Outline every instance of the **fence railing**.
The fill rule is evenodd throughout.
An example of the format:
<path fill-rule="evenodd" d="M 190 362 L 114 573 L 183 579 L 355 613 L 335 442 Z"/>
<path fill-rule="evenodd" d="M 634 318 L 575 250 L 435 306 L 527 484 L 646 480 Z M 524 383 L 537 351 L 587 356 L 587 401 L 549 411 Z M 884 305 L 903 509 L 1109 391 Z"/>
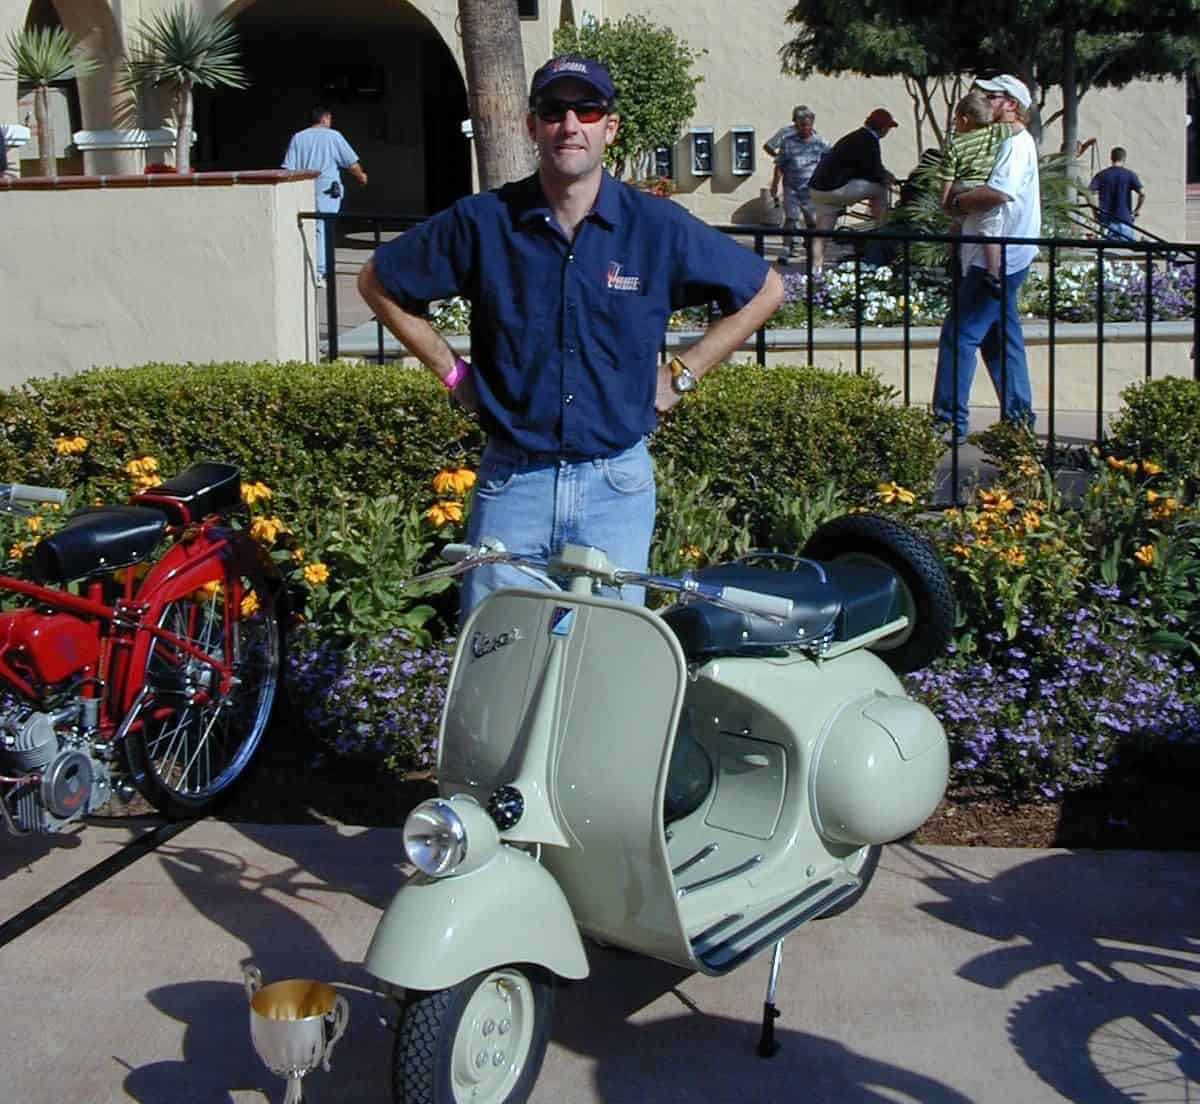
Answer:
<path fill-rule="evenodd" d="M 854 372 L 864 372 L 865 334 L 878 332 L 880 272 L 890 272 L 891 308 L 886 314 L 892 331 L 898 334 L 901 365 L 898 390 L 904 405 L 912 405 L 914 334 L 920 331 L 924 350 L 930 348 L 930 327 L 948 326 L 956 338 L 962 274 L 957 259 L 961 246 L 988 241 L 1000 242 L 1003 272 L 1010 247 L 1034 243 L 1040 250 L 1034 265 L 1045 310 L 1038 320 L 1020 319 L 1017 325 L 1039 327 L 1039 343 L 1045 346 L 1045 432 L 1050 450 L 1057 438 L 1060 387 L 1059 364 L 1064 328 L 1070 326 L 1069 344 L 1076 349 L 1088 335 L 1094 350 L 1094 440 L 1103 441 L 1105 424 L 1106 342 L 1117 328 L 1123 344 L 1129 345 L 1131 327 L 1140 327 L 1142 379 L 1154 379 L 1156 354 L 1165 340 L 1175 345 L 1191 339 L 1192 377 L 1200 380 L 1200 364 L 1193 357 L 1200 340 L 1200 245 L 1148 237 L 1132 242 L 1098 238 L 989 239 L 969 236 L 911 234 L 887 230 L 784 231 L 770 226 L 726 225 L 715 228 L 740 240 L 765 258 L 769 244 L 786 249 L 790 237 L 805 243 L 804 259 L 787 267 L 792 326 L 786 332 L 800 341 L 788 343 L 809 364 L 815 364 L 819 333 L 824 336 L 833 300 L 853 354 Z M 327 341 L 328 359 L 339 357 L 339 292 L 334 274 L 337 233 L 369 230 L 377 247 L 387 232 L 403 231 L 423 221 L 423 215 L 338 213 L 301 215 L 325 220 Z M 1009 414 L 1005 402 L 1008 365 L 1007 327 L 1014 323 L 1007 309 L 1008 288 L 1002 282 L 999 339 L 1001 351 L 998 397 L 1002 419 Z M 778 316 L 755 333 L 754 355 L 764 365 L 780 331 Z M 813 274 L 810 241 L 819 236 L 827 239 L 825 275 Z M 376 320 L 375 360 L 385 361 L 388 336 Z M 941 305 L 941 317 L 914 312 L 914 301 Z M 954 437 L 951 478 L 958 495 L 958 443 Z M 955 341 L 952 367 L 955 394 L 961 371 Z M 835 277 L 829 261 L 837 258 Z"/>

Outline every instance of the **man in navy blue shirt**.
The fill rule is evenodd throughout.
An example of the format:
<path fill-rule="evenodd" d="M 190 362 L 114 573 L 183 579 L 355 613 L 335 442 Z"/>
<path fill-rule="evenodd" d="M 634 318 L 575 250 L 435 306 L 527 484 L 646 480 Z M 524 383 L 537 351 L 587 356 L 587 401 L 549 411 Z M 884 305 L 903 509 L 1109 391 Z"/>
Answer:
<path fill-rule="evenodd" d="M 533 76 L 527 125 L 540 159 L 537 173 L 491 192 L 469 196 L 378 250 L 360 275 L 359 290 L 378 318 L 446 385 L 457 402 L 478 413 L 488 439 L 479 469 L 468 529 L 470 543 L 494 537 L 512 551 L 545 557 L 567 542 L 600 547 L 618 566 L 645 570 L 654 521 L 654 479 L 644 438 L 656 425 L 655 411 L 668 411 L 708 371 L 768 319 L 783 299 L 782 280 L 760 257 L 668 201 L 619 184 L 601 166 L 620 125 L 609 71 L 593 60 L 570 55 L 551 59 Z M 699 341 L 661 368 L 656 357 L 672 310 L 717 300 L 723 314 Z M 429 302 L 459 294 L 472 301 L 472 364 L 459 359 L 425 317 Z M 492 589 L 526 580 L 512 568 L 480 568 L 465 576 L 462 617 Z M 626 588 L 625 599 L 641 602 L 641 588 Z"/>
<path fill-rule="evenodd" d="M 1133 224 L 1144 203 L 1145 195 L 1141 181 L 1135 173 L 1125 167 L 1126 151 L 1123 147 L 1114 147 L 1111 151 L 1111 166 L 1094 175 L 1090 185 L 1090 191 L 1099 193 L 1099 207 L 1094 206 L 1105 237 L 1118 240 L 1135 240 Z M 1138 195 L 1136 206 L 1131 208 L 1131 199 L 1134 192 Z"/>

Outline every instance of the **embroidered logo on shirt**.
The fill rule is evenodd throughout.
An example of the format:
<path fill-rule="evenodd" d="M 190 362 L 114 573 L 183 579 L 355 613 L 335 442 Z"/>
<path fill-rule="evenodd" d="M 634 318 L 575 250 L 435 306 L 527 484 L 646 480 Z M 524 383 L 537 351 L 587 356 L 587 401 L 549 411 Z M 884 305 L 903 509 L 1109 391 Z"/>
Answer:
<path fill-rule="evenodd" d="M 615 261 L 609 263 L 606 279 L 608 289 L 618 291 L 637 292 L 640 288 L 640 277 L 621 275 L 622 267 L 620 263 Z"/>

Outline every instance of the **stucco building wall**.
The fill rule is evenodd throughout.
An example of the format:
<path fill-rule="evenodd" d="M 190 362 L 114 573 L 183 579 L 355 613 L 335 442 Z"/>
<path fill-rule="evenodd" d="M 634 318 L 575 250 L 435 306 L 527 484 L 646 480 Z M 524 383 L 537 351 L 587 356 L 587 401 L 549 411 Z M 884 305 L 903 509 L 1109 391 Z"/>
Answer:
<path fill-rule="evenodd" d="M 817 130 L 831 141 L 859 125 L 871 107 L 886 105 L 903 125 L 884 144 L 885 163 L 900 177 L 916 164 L 918 148 L 909 99 L 900 81 L 852 76 L 798 79 L 781 75 L 777 50 L 792 30 L 784 21 L 791 0 L 758 0 L 754 5 L 739 7 L 715 0 L 541 0 L 538 19 L 522 21 L 527 75 L 550 54 L 554 29 L 565 18 L 578 21 L 586 14 L 615 20 L 634 13 L 673 28 L 693 46 L 707 51 L 696 67 L 704 79 L 698 90 L 699 104 L 692 125 L 714 127 L 716 169 L 710 178 L 690 175 L 686 139 L 675 147 L 679 201 L 710 222 L 757 221 L 760 191 L 769 184 L 771 165 L 760 149 L 764 139 L 789 120 L 792 106 L 804 101 L 817 113 Z M 1142 219 L 1148 229 L 1166 238 L 1181 240 L 1185 230 L 1185 89 L 1182 81 L 1139 82 L 1120 90 L 1088 92 L 1081 103 L 1079 137 L 1096 137 L 1100 163 L 1079 162 L 1084 177 L 1107 164 L 1109 147 L 1123 144 L 1148 190 Z M 117 56 L 138 19 L 169 7 L 172 0 L 53 0 L 63 24 L 106 61 L 102 71 L 79 85 L 84 128 L 97 129 L 116 125 L 112 105 Z M 280 30 L 326 11 L 331 32 L 350 11 L 368 11 L 378 2 L 380 18 L 405 19 L 435 34 L 463 74 L 461 43 L 456 31 L 457 0 L 298 0 L 277 10 L 294 12 Z M 757 169 L 752 176 L 735 176 L 729 171 L 731 126 L 754 127 Z M 87 155 L 87 172 L 141 171 L 137 156 L 117 151 Z M 264 10 L 265 0 L 191 0 L 200 11 L 237 17 Z M 23 24 L 30 8 L 27 0 L 0 0 L 0 35 Z M 397 198 L 391 209 L 416 203 L 423 192 L 404 177 L 402 155 L 391 175 Z M 16 83 L 0 80 L 0 122 L 16 122 Z M 392 111 L 420 112 L 416 83 L 397 86 Z M 1052 124 L 1045 137 L 1044 149 L 1057 149 L 1060 129 Z M 270 168 L 275 163 L 221 165 L 225 168 Z M 249 110 L 244 121 L 249 130 L 259 122 Z M 397 141 L 414 138 L 403 128 L 396 128 Z M 303 115 L 306 104 L 296 104 L 296 115 Z M 1046 114 L 1058 109 L 1052 96 Z M 377 195 L 361 197 L 373 207 Z"/>
<path fill-rule="evenodd" d="M 311 207 L 312 174 L 277 183 L 231 184 L 210 181 L 175 185 L 92 188 L 64 191 L 18 189 L 0 194 L 0 234 L 4 241 L 4 263 L 0 264 L 0 330 L 5 334 L 0 386 L 11 387 L 33 375 L 68 374 L 92 366 L 251 360 L 317 359 L 314 292 L 311 279 L 312 222 L 299 223 L 298 214 Z"/>

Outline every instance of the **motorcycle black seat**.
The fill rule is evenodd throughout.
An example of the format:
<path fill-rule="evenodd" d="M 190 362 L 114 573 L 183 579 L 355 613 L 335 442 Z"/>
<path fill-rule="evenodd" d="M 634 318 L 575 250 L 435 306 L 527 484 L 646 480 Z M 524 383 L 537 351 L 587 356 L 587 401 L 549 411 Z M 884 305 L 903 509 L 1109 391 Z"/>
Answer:
<path fill-rule="evenodd" d="M 135 564 L 146 559 L 154 550 L 168 526 L 168 516 L 161 510 L 144 506 L 104 506 L 84 509 L 70 516 L 59 531 L 42 539 L 33 549 L 34 574 L 42 583 L 65 582 Z"/>
<path fill-rule="evenodd" d="M 698 580 L 721 586 L 730 586 L 792 599 L 792 615 L 783 623 L 698 600 L 683 601 L 662 614 L 688 657 L 707 657 L 806 645 L 825 636 L 836 642 L 851 639 L 899 617 L 902 611 L 899 578 L 888 568 L 865 563 L 833 562 L 818 565 L 800 563 L 793 572 L 740 563 L 714 565 L 696 572 Z"/>
<path fill-rule="evenodd" d="M 240 502 L 240 471 L 235 465 L 207 461 L 192 465 L 177 475 L 151 488 L 145 493 L 151 501 L 161 498 L 169 498 L 186 508 L 187 520 L 193 521 L 237 507 Z"/>

